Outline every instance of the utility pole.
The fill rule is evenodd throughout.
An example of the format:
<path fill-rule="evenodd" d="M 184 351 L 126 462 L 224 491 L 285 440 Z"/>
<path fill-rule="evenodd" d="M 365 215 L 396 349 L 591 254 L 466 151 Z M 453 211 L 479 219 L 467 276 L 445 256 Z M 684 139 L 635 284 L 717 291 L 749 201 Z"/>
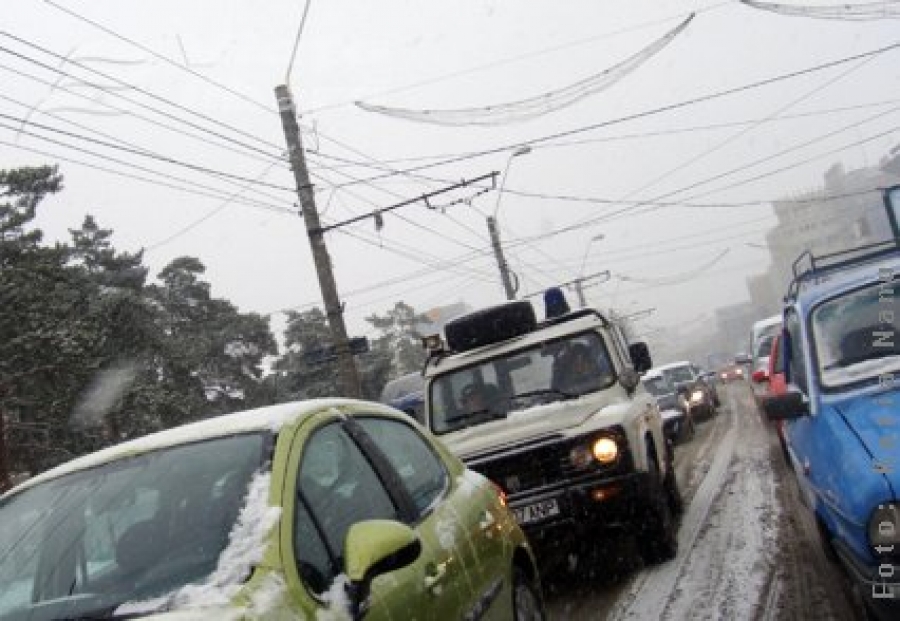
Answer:
<path fill-rule="evenodd" d="M 511 278 L 509 267 L 504 257 L 495 218 L 491 216 L 487 216 L 487 224 L 495 257 L 500 271 L 502 283 L 505 291 L 507 300 L 515 300 L 515 290 Z"/>
<path fill-rule="evenodd" d="M 361 394 L 359 377 L 354 357 L 350 349 L 346 327 L 329 256 L 323 235 L 308 172 L 293 99 L 289 89 L 285 84 L 275 87 L 275 92 L 290 160 L 296 183 L 302 214 L 304 218 L 326 312 L 336 351 L 342 387 L 345 396 L 359 398 Z"/>
<path fill-rule="evenodd" d="M 584 278 L 579 278 L 574 281 L 574 287 L 578 296 L 580 306 L 583 308 L 587 306 L 587 304 L 583 289 L 583 284 Z"/>

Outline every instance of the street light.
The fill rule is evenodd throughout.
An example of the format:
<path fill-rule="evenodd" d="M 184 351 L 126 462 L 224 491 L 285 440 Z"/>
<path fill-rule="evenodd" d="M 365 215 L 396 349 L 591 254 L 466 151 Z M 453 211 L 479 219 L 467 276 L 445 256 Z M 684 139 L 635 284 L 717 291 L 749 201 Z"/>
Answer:
<path fill-rule="evenodd" d="M 584 254 L 578 272 L 579 277 L 583 276 L 585 264 L 588 257 L 589 252 L 594 241 L 600 241 L 604 239 L 605 235 L 601 233 L 594 236 L 589 240 L 584 252 Z"/>
<path fill-rule="evenodd" d="M 500 206 L 502 195 L 505 185 L 506 180 L 513 158 L 529 154 L 532 150 L 530 146 L 524 145 L 511 152 L 507 160 L 501 180 L 493 213 L 493 218 L 496 218 Z"/>
<path fill-rule="evenodd" d="M 502 251 L 496 219 L 509 170 L 513 158 L 530 153 L 532 147 L 525 145 L 510 153 L 501 180 L 492 216 L 486 218 L 487 225 L 495 257 L 500 271 L 501 279 L 503 285 L 507 300 L 514 300 L 517 287 L 513 286 L 510 272 Z"/>

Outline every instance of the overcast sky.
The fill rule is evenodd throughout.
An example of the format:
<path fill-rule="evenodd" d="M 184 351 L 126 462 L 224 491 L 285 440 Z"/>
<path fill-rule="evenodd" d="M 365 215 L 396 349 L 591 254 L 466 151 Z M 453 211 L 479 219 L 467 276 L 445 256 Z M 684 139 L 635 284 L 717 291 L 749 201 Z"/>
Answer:
<path fill-rule="evenodd" d="M 2 79 L 0 129 L 0 168 L 59 162 L 67 188 L 43 206 L 38 223 L 50 239 L 65 238 L 89 212 L 114 233 L 120 250 L 144 249 L 153 275 L 177 255 L 199 256 L 215 293 L 245 310 L 272 314 L 276 330 L 283 324 L 282 309 L 307 309 L 321 301 L 302 218 L 297 217 L 291 172 L 281 158 L 284 141 L 272 89 L 288 81 L 300 107 L 319 208 L 325 223 L 340 221 L 492 171 L 508 172 L 504 193 L 466 190 L 390 212 L 380 233 L 371 218 L 328 234 L 327 239 L 351 333 L 365 333 L 364 317 L 403 300 L 420 310 L 461 300 L 478 307 L 504 300 L 488 240 L 484 218 L 496 208 L 510 263 L 520 277 L 524 294 L 608 268 L 614 278 L 586 291 L 598 307 L 657 308 L 648 326 L 694 323 L 716 306 L 747 300 L 744 277 L 765 266 L 767 253 L 755 247 L 775 220 L 765 201 L 819 186 L 824 170 L 837 161 L 849 169 L 873 164 L 900 140 L 900 49 L 690 105 L 676 104 L 900 43 L 900 20 L 830 21 L 778 15 L 731 2 L 672 0 L 479 0 L 313 0 L 290 76 L 285 76 L 304 6 L 301 2 L 269 1 L 5 0 L 0 60 Z M 361 111 L 353 101 L 410 109 L 469 108 L 521 100 L 568 86 L 618 64 L 668 32 L 695 10 L 696 18 L 671 44 L 610 87 L 540 118 L 493 126 L 444 127 Z M 36 128 L 37 123 L 235 176 L 215 175 Z M 404 174 L 386 174 L 483 150 L 492 153 Z M 33 44 L 121 81 L 113 81 L 44 53 Z M 110 161 L 24 133 L 33 132 L 119 161 Z M 632 201 L 653 199 L 671 204 L 628 208 Z M 510 159 L 517 146 L 529 143 L 532 152 Z M 213 195 L 206 196 L 152 183 L 148 179 Z"/>

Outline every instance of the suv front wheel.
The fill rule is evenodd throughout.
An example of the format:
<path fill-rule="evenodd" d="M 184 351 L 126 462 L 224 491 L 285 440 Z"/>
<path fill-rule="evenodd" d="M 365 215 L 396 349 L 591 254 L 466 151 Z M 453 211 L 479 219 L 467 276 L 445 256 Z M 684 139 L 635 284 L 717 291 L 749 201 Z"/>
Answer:
<path fill-rule="evenodd" d="M 677 553 L 677 529 L 672 505 L 678 506 L 680 499 L 673 469 L 669 466 L 665 484 L 660 474 L 654 450 L 648 448 L 648 476 L 647 505 L 640 530 L 636 532 L 638 548 L 645 563 L 651 565 L 673 559 Z"/>

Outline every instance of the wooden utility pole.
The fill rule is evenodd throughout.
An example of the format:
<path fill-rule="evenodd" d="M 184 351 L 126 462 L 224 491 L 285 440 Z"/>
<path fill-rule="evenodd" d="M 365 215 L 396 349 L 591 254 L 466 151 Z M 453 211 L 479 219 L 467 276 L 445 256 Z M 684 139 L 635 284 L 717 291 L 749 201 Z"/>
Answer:
<path fill-rule="evenodd" d="M 495 218 L 487 216 L 487 225 L 495 258 L 501 275 L 501 281 L 503 285 L 507 300 L 515 300 L 516 289 L 512 282 L 511 273 L 503 253 L 498 230 Z"/>
<path fill-rule="evenodd" d="M 346 327 L 329 256 L 323 235 L 308 172 L 293 99 L 289 89 L 285 84 L 275 87 L 275 92 L 289 155 L 318 278 L 323 300 L 337 355 L 343 396 L 361 398 L 360 381 L 353 354 L 350 349 Z"/>

